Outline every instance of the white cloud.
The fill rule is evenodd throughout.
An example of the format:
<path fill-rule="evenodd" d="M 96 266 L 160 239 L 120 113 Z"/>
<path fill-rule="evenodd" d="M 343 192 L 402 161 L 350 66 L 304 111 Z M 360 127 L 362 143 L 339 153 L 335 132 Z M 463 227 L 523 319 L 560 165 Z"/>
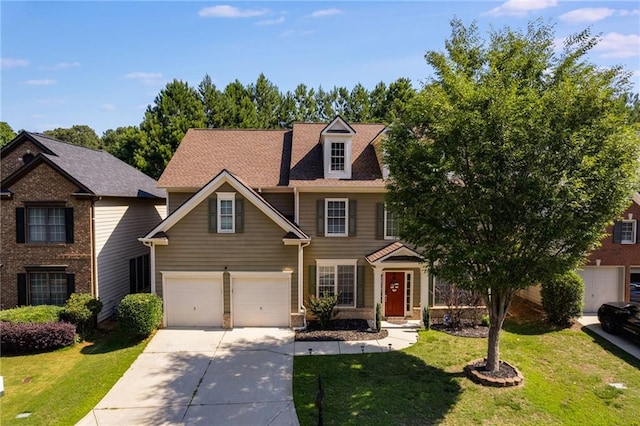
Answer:
<path fill-rule="evenodd" d="M 72 68 L 79 67 L 80 66 L 80 62 L 62 62 L 49 67 L 40 67 L 43 69 L 56 71 L 59 70 L 64 70 Z"/>
<path fill-rule="evenodd" d="M 137 80 L 141 82 L 146 85 L 153 85 L 162 83 L 163 74 L 159 73 L 141 72 L 131 72 L 124 75 L 124 78 L 133 80 Z"/>
<path fill-rule="evenodd" d="M 113 111 L 117 109 L 115 105 L 114 104 L 106 103 L 102 105 L 102 107 L 103 109 L 109 111 Z"/>
<path fill-rule="evenodd" d="M 267 9 L 240 9 L 236 7 L 228 5 L 216 5 L 218 6 L 209 7 L 201 9 L 198 13 L 199 16 L 204 17 L 231 18 L 245 18 L 262 16 L 269 12 Z"/>
<path fill-rule="evenodd" d="M 626 35 L 613 32 L 604 35 L 599 43 L 594 47 L 593 51 L 600 53 L 602 57 L 609 58 L 625 58 L 637 56 L 640 56 L 640 34 L 630 34 Z"/>
<path fill-rule="evenodd" d="M 52 79 L 31 79 L 33 80 L 28 80 L 24 82 L 24 84 L 38 86 L 51 85 L 56 83 L 56 80 Z"/>
<path fill-rule="evenodd" d="M 629 16 L 640 15 L 640 9 L 634 9 L 632 10 L 619 10 L 618 12 L 620 16 Z"/>
<path fill-rule="evenodd" d="M 8 58 L 1 58 L 0 61 L 0 66 L 1 68 L 5 68 L 24 67 L 29 66 L 30 62 L 26 59 Z"/>
<path fill-rule="evenodd" d="M 558 0 L 509 0 L 501 5 L 485 13 L 485 15 L 496 16 L 510 16 L 525 17 L 531 12 L 554 7 L 558 4 Z"/>
<path fill-rule="evenodd" d="M 573 24 L 586 23 L 593 23 L 601 20 L 613 15 L 616 11 L 614 9 L 606 8 L 583 8 L 579 9 L 576 9 L 564 14 L 559 16 L 559 20 L 565 22 Z"/>
<path fill-rule="evenodd" d="M 262 26 L 274 25 L 278 25 L 283 23 L 285 22 L 285 18 L 284 16 L 280 16 L 279 18 L 267 20 L 263 20 L 255 23 L 255 25 Z"/>
<path fill-rule="evenodd" d="M 342 13 L 342 10 L 334 8 L 330 8 L 332 9 L 326 9 L 314 11 L 311 15 L 308 15 L 313 18 L 319 18 L 340 14 Z"/>

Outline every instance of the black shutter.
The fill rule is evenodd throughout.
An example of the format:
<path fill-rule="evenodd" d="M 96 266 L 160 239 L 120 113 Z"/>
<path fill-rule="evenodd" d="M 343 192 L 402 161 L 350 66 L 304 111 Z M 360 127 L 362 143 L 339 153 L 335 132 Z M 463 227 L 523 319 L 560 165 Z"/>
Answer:
<path fill-rule="evenodd" d="M 65 221 L 66 239 L 66 243 L 74 243 L 74 214 L 73 207 L 69 207 L 65 209 Z"/>
<path fill-rule="evenodd" d="M 135 258 L 129 260 L 129 270 L 130 290 L 130 294 L 133 294 L 137 292 L 136 277 L 136 262 Z"/>
<path fill-rule="evenodd" d="M 308 268 L 308 274 L 309 288 L 308 292 L 309 296 L 316 296 L 316 266 L 311 264 Z"/>
<path fill-rule="evenodd" d="M 240 198 L 235 200 L 235 233 L 244 233 L 244 199 Z"/>
<path fill-rule="evenodd" d="M 19 206 L 16 210 L 16 243 L 25 243 L 26 241 L 25 216 L 25 208 Z"/>
<path fill-rule="evenodd" d="M 325 201 L 324 199 L 320 199 L 318 200 L 317 201 L 317 235 L 320 236 L 324 236 L 325 232 L 324 228 L 324 224 L 325 218 L 324 219 L 325 209 Z"/>
<path fill-rule="evenodd" d="M 72 274 L 67 274 L 67 297 L 68 297 L 73 293 L 75 292 L 75 274 L 70 273 Z"/>
<path fill-rule="evenodd" d="M 143 256 L 140 256 L 136 258 L 136 279 L 137 291 L 139 291 L 143 289 L 144 284 L 144 275 Z"/>
<path fill-rule="evenodd" d="M 150 291 L 151 283 L 150 259 L 150 255 L 148 254 L 143 256 L 143 261 L 144 277 L 143 286 L 146 291 Z"/>
<path fill-rule="evenodd" d="M 384 239 L 384 203 L 376 203 L 376 239 Z"/>
<path fill-rule="evenodd" d="M 365 266 L 363 265 L 357 265 L 357 302 L 356 306 L 360 308 L 364 306 L 364 300 Z"/>
<path fill-rule="evenodd" d="M 17 276 L 17 289 L 18 299 L 17 306 L 23 306 L 27 305 L 27 274 L 23 273 L 19 273 Z"/>
<path fill-rule="evenodd" d="M 349 209 L 348 236 L 357 236 L 357 200 L 349 200 Z"/>
<path fill-rule="evenodd" d="M 215 197 L 210 198 L 209 201 L 209 232 L 213 232 L 213 233 L 217 232 L 217 197 L 213 196 Z"/>
<path fill-rule="evenodd" d="M 618 221 L 616 221 L 614 225 L 613 232 L 613 242 L 616 243 L 621 243 L 622 239 L 622 222 Z"/>

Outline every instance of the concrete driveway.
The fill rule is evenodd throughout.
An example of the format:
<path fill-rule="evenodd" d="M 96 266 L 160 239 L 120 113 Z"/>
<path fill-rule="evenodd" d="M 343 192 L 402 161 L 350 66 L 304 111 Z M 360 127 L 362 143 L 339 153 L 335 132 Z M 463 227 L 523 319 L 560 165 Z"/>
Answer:
<path fill-rule="evenodd" d="M 224 425 L 298 425 L 292 394 L 294 335 L 292 330 L 271 328 L 239 328 L 230 330 L 161 329 L 123 376 L 90 413 L 77 424 L 81 425 Z"/>

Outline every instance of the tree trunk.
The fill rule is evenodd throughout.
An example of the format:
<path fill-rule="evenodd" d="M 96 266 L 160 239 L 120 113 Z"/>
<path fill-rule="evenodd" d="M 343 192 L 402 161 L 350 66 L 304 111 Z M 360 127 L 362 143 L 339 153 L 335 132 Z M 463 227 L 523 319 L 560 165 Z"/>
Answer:
<path fill-rule="evenodd" d="M 500 339 L 500 335 L 506 314 L 512 299 L 511 291 L 504 289 L 495 290 L 493 288 L 488 298 L 489 302 L 487 305 L 489 311 L 490 323 L 488 339 L 488 345 L 486 365 L 485 367 L 487 371 L 495 372 L 498 371 L 500 363 L 500 351 L 499 347 Z"/>

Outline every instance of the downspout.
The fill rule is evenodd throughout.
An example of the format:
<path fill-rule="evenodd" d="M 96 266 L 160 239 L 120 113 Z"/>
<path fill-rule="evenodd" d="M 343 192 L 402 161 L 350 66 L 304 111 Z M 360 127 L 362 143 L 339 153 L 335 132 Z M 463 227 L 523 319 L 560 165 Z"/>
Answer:
<path fill-rule="evenodd" d="M 303 315 L 303 327 L 294 327 L 295 331 L 305 330 L 307 328 L 306 315 L 306 308 L 303 303 L 303 272 L 304 274 L 303 265 L 303 249 L 310 245 L 310 241 L 305 243 L 300 243 L 298 253 L 298 306 L 299 310 Z"/>
<path fill-rule="evenodd" d="M 299 194 L 297 188 L 298 187 L 293 187 L 294 195 L 294 223 L 298 224 L 299 226 Z"/>

